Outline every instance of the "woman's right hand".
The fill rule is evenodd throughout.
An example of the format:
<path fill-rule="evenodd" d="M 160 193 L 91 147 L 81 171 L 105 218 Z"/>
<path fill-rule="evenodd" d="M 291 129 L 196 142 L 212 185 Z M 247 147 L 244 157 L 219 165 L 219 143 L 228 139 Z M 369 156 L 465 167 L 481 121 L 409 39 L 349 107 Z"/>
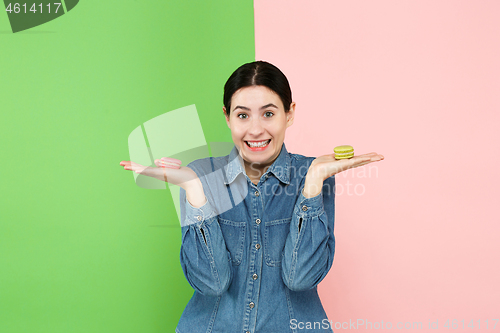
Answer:
<path fill-rule="evenodd" d="M 162 167 L 161 159 L 157 159 L 153 162 L 155 162 L 156 167 L 144 166 L 134 162 L 130 161 L 121 161 L 120 165 L 124 167 L 125 170 L 130 170 L 135 172 L 139 174 L 155 178 L 159 180 L 167 182 L 171 184 L 177 185 L 185 189 L 190 185 L 199 182 L 198 177 L 194 171 L 188 167 L 182 166 L 179 168 L 174 168 Z"/>

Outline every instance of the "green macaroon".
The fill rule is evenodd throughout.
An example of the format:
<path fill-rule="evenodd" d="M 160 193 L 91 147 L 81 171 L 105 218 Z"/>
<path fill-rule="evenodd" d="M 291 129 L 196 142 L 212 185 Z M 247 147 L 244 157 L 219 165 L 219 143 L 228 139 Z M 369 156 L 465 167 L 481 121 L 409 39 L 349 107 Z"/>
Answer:
<path fill-rule="evenodd" d="M 336 159 L 345 159 L 352 158 L 354 155 L 354 150 L 352 146 L 348 145 L 342 145 L 334 148 L 335 158 Z"/>

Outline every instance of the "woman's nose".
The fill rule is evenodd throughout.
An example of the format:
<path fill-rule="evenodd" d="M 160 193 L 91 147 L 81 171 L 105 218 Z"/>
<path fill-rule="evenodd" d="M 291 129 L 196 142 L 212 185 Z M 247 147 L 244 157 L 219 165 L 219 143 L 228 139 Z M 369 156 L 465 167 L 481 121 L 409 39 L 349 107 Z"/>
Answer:
<path fill-rule="evenodd" d="M 251 135 L 256 137 L 263 133 L 264 132 L 264 128 L 260 120 L 261 119 L 253 119 L 253 120 L 250 125 L 249 132 Z"/>

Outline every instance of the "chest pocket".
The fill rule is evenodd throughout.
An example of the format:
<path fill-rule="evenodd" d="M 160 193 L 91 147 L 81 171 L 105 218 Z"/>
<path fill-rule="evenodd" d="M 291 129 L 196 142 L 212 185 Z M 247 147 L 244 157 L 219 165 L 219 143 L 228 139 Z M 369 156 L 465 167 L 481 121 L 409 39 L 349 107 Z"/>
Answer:
<path fill-rule="evenodd" d="M 290 230 L 290 226 L 291 218 L 286 219 L 274 220 L 275 221 L 265 222 L 264 239 L 264 253 L 266 265 L 271 266 L 281 266 L 281 260 L 285 242 Z"/>
<path fill-rule="evenodd" d="M 227 249 L 230 253 L 233 265 L 238 265 L 241 263 L 243 254 L 245 236 L 246 222 L 236 222 L 220 218 L 219 219 L 219 223 L 224 239 Z"/>

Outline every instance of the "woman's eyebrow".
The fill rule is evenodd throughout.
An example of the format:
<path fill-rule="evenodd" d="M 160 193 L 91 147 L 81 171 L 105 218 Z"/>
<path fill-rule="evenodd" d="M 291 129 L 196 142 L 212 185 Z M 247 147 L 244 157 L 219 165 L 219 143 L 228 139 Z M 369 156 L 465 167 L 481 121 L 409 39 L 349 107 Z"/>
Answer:
<path fill-rule="evenodd" d="M 268 103 L 270 104 L 267 104 L 261 107 L 260 110 L 261 110 L 265 109 L 269 107 L 273 107 L 277 109 L 278 109 L 278 107 L 272 103 Z M 233 110 L 233 112 L 237 109 L 239 108 L 245 110 L 250 111 L 250 108 L 243 106 L 238 106 L 240 105 L 236 106 Z"/>

